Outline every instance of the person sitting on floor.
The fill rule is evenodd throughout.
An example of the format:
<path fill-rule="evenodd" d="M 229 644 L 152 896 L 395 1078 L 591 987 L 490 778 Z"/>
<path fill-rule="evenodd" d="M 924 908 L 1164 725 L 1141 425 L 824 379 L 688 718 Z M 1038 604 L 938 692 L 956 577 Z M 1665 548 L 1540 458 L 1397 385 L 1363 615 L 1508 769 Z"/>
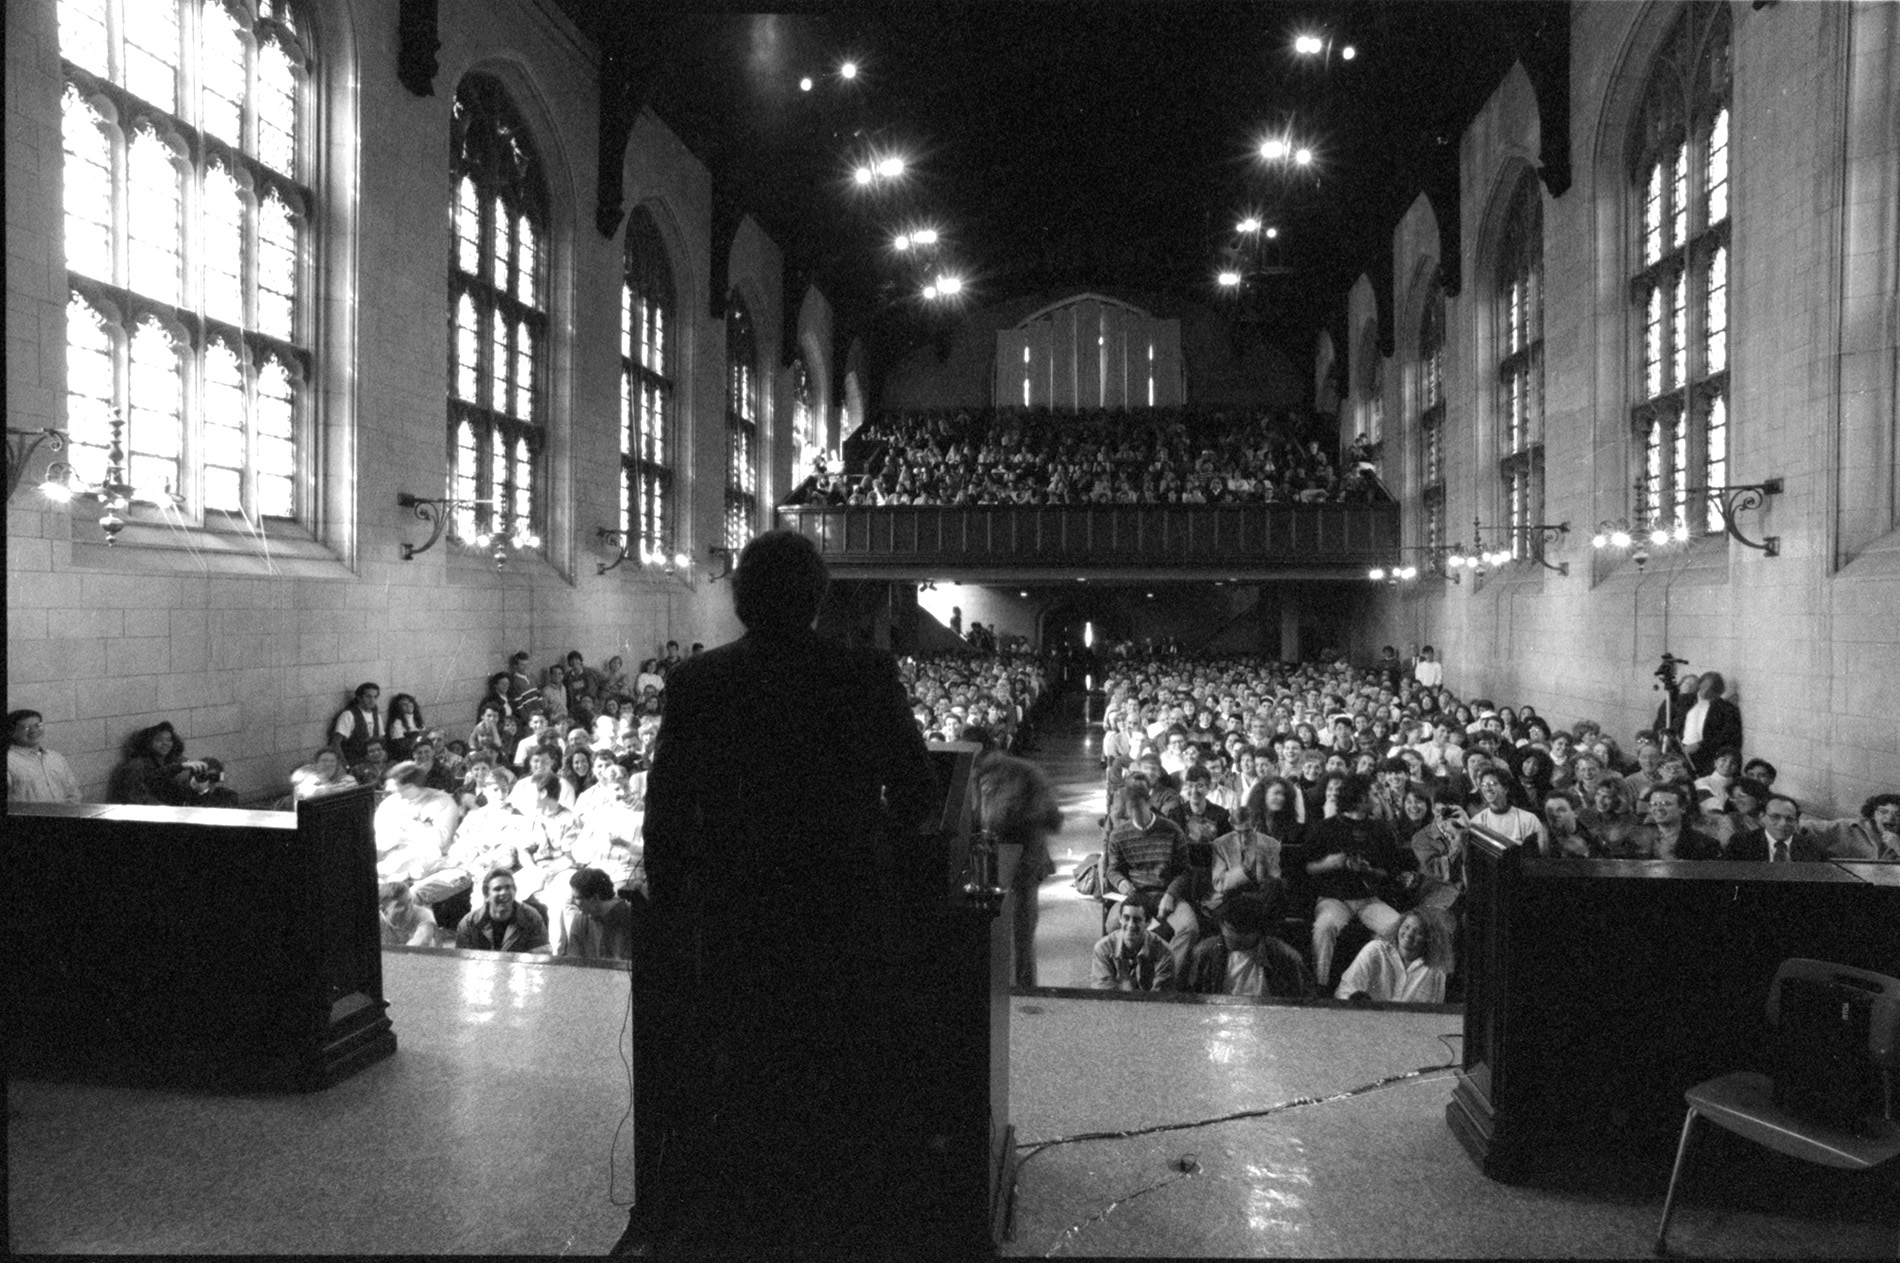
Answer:
<path fill-rule="evenodd" d="M 429 910 L 415 901 L 406 882 L 381 882 L 378 889 L 379 920 L 382 946 L 434 946 L 436 923 Z"/>
<path fill-rule="evenodd" d="M 630 961 L 633 955 L 633 906 L 618 895 L 611 877 L 600 868 L 583 867 L 574 871 L 569 881 L 572 898 L 568 906 L 561 910 L 563 932 L 553 954 L 576 959 Z"/>
<path fill-rule="evenodd" d="M 456 948 L 519 952 L 547 952 L 549 943 L 546 922 L 532 906 L 516 899 L 514 875 L 504 869 L 495 869 L 486 874 L 482 883 L 483 904 L 471 910 L 458 925 L 454 939 Z"/>
<path fill-rule="evenodd" d="M 1299 952 L 1270 933 L 1277 923 L 1272 899 L 1255 893 L 1239 893 L 1224 901 L 1217 915 L 1219 934 L 1206 936 L 1196 945 L 1190 960 L 1187 990 L 1200 994 L 1308 999 L 1315 992 L 1312 976 Z"/>
<path fill-rule="evenodd" d="M 447 856 L 460 818 L 460 809 L 451 795 L 426 787 L 421 769 L 413 762 L 402 762 L 390 769 L 385 782 L 390 791 L 376 808 L 373 820 L 379 881 L 411 883 L 411 893 L 418 902 L 430 907 L 470 888 L 471 880 L 467 872 L 457 867 Z"/>
<path fill-rule="evenodd" d="M 1116 906 L 1115 921 L 1117 928 L 1097 941 L 1092 951 L 1091 987 L 1097 989 L 1146 992 L 1172 990 L 1174 985 L 1174 961 L 1165 943 L 1150 930 L 1148 910 L 1135 898 L 1125 898 Z"/>
<path fill-rule="evenodd" d="M 1438 911 L 1419 908 L 1403 915 L 1389 939 L 1380 935 L 1367 944 L 1343 974 L 1335 998 L 1357 1002 L 1443 1003 L 1451 965 L 1451 930 Z"/>

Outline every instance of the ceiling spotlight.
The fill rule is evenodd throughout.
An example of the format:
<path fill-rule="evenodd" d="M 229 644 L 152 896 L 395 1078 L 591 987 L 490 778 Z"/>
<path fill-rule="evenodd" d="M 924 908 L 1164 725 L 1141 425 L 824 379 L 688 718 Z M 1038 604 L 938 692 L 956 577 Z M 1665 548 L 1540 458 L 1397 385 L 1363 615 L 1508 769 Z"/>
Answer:
<path fill-rule="evenodd" d="M 908 236 L 900 233 L 894 240 L 893 245 L 899 252 L 908 250 L 913 240 Z"/>
<path fill-rule="evenodd" d="M 1275 227 L 1269 227 L 1265 229 L 1265 236 L 1269 239 L 1276 239 L 1280 231 Z"/>
<path fill-rule="evenodd" d="M 1341 54 L 1342 60 L 1352 61 L 1356 56 L 1356 50 L 1355 46 L 1348 44 L 1341 49 Z"/>
<path fill-rule="evenodd" d="M 1231 288 L 1239 285 L 1241 281 L 1241 275 L 1235 270 L 1223 270 L 1218 275 L 1218 283 L 1223 287 Z"/>
<path fill-rule="evenodd" d="M 1302 166 L 1309 165 L 1313 160 L 1313 153 L 1311 149 L 1303 147 L 1295 151 L 1294 158 L 1295 163 Z"/>
<path fill-rule="evenodd" d="M 810 92 L 814 87 L 813 81 L 808 75 L 800 79 L 799 84 L 800 90 L 804 92 Z"/>
<path fill-rule="evenodd" d="M 840 66 L 839 75 L 846 80 L 854 80 L 858 73 L 858 65 L 853 61 L 846 61 Z"/>
<path fill-rule="evenodd" d="M 1019 591 L 1019 598 L 1027 598 L 1028 594 L 1026 590 L 1024 591 Z"/>
<path fill-rule="evenodd" d="M 912 234 L 912 240 L 919 245 L 935 245 L 939 239 L 939 233 L 933 228 L 924 228 Z"/>
<path fill-rule="evenodd" d="M 1238 231 L 1244 233 L 1252 233 L 1260 231 L 1262 225 L 1257 217 L 1250 216 L 1240 221 L 1237 227 Z"/>
<path fill-rule="evenodd" d="M 1375 582 L 1384 580 L 1386 576 L 1386 572 L 1383 568 L 1375 567 L 1368 570 L 1368 578 Z"/>
<path fill-rule="evenodd" d="M 927 285 L 922 291 L 922 296 L 927 300 L 933 300 L 938 297 L 938 288 L 934 285 Z"/>
<path fill-rule="evenodd" d="M 874 171 L 869 166 L 859 166 L 854 172 L 853 177 L 855 182 L 861 186 L 869 185 L 874 178 Z"/>
<path fill-rule="evenodd" d="M 953 276 L 943 276 L 938 278 L 937 287 L 939 293 L 948 296 L 960 292 L 962 285 L 960 278 Z"/>
<path fill-rule="evenodd" d="M 1261 158 L 1272 161 L 1282 160 L 1287 157 L 1290 151 L 1290 145 L 1285 139 L 1275 138 L 1263 142 L 1260 148 Z"/>
<path fill-rule="evenodd" d="M 877 174 L 887 178 L 893 178 L 903 175 L 906 163 L 901 157 L 892 156 L 881 160 L 877 166 Z"/>
<path fill-rule="evenodd" d="M 1320 53 L 1323 47 L 1322 42 L 1316 35 L 1303 34 L 1296 37 L 1294 44 L 1294 51 L 1301 55 L 1314 55 Z"/>
<path fill-rule="evenodd" d="M 1652 531 L 1650 537 L 1650 542 L 1655 545 L 1660 546 L 1669 542 L 1670 536 L 1668 530 L 1660 527 Z"/>

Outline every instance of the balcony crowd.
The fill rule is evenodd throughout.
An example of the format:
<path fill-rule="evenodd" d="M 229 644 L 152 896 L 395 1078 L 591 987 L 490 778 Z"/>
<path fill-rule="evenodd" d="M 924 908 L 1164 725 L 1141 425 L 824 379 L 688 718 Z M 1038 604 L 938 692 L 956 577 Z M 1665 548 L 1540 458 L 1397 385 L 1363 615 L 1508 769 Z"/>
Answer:
<path fill-rule="evenodd" d="M 1369 503 L 1387 500 L 1358 443 L 1339 460 L 1330 454 L 1317 422 L 1303 413 L 1174 409 L 1072 413 L 1012 409 L 889 411 L 852 437 L 845 471 L 814 471 L 787 500 L 788 505 L 871 506 L 904 505 L 973 506 L 1021 505 Z"/>

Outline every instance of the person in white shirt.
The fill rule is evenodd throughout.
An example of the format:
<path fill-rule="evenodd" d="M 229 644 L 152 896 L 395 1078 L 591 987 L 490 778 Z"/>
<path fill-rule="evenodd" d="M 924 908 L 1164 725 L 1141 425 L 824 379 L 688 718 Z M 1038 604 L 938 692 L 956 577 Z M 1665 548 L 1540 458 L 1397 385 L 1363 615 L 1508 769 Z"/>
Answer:
<path fill-rule="evenodd" d="M 42 744 L 43 716 L 35 710 L 21 709 L 8 714 L 9 732 L 7 798 L 8 803 L 41 802 L 79 802 L 80 794 L 76 779 L 66 759 L 56 751 L 45 749 Z"/>
<path fill-rule="evenodd" d="M 1442 1003 L 1451 966 L 1450 935 L 1437 916 L 1426 910 L 1415 910 L 1402 916 L 1390 940 L 1380 936 L 1367 944 L 1343 974 L 1335 994 L 1338 999 L 1362 1002 Z"/>
<path fill-rule="evenodd" d="M 423 770 L 413 762 L 402 762 L 391 768 L 384 779 L 391 791 L 375 810 L 374 827 L 379 882 L 411 882 L 411 893 L 416 902 L 429 907 L 471 887 L 471 875 L 453 865 L 447 855 L 462 813 L 452 795 L 426 787 Z"/>
<path fill-rule="evenodd" d="M 1475 823 L 1515 843 L 1531 845 L 1533 854 L 1547 854 L 1549 845 L 1547 827 L 1533 814 L 1510 804 L 1508 786 L 1503 775 L 1495 768 L 1487 767 L 1478 777 L 1478 790 L 1485 803 L 1485 809 L 1467 819 L 1462 812 L 1454 813 L 1454 821 L 1460 828 L 1467 823 Z"/>
<path fill-rule="evenodd" d="M 1437 688 L 1442 685 L 1443 675 L 1443 668 L 1441 663 L 1437 661 L 1434 647 L 1426 645 L 1419 650 L 1419 660 L 1413 670 L 1414 679 L 1420 684 L 1428 688 Z"/>

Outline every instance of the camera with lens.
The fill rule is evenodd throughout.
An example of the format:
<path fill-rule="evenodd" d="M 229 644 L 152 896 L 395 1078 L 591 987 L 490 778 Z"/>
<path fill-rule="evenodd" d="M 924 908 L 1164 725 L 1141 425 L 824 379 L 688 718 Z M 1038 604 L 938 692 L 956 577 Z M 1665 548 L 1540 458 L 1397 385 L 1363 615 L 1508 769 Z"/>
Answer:
<path fill-rule="evenodd" d="M 1656 687 L 1664 687 L 1673 692 L 1677 681 L 1677 668 L 1688 664 L 1688 660 L 1679 658 L 1666 650 L 1661 657 L 1660 664 L 1653 674 L 1661 683 Z"/>

